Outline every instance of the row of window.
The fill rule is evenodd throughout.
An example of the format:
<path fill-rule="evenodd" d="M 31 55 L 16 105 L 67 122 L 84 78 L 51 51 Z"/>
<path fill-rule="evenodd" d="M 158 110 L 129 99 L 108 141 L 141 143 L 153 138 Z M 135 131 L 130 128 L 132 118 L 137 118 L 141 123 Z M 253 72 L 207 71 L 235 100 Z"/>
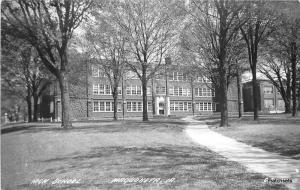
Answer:
<path fill-rule="evenodd" d="M 113 112 L 114 110 L 114 102 L 108 101 L 94 101 L 93 104 L 93 111 L 96 112 Z M 118 112 L 121 112 L 121 102 L 118 102 L 117 109 Z"/>
<path fill-rule="evenodd" d="M 267 108 L 273 108 L 275 106 L 274 101 L 274 99 L 264 99 L 264 107 Z M 277 107 L 285 108 L 284 107 L 285 105 L 283 100 L 278 100 L 277 103 Z"/>
<path fill-rule="evenodd" d="M 183 72 L 172 72 L 168 74 L 168 80 L 173 81 L 188 81 L 188 77 L 187 75 L 182 73 Z M 97 67 L 93 67 L 92 70 L 92 77 L 96 77 L 105 76 L 103 72 L 98 68 Z M 128 71 L 126 74 L 126 78 L 129 79 L 138 79 L 138 78 L 137 74 L 132 71 Z M 205 83 L 210 83 L 211 81 L 206 77 L 198 77 L 197 80 L 198 82 Z M 160 80 L 164 80 L 165 78 L 165 73 L 163 72 L 161 72 L 156 75 L 156 79 Z"/>
<path fill-rule="evenodd" d="M 215 96 L 215 92 L 212 90 L 208 88 L 195 88 L 195 97 L 213 97 Z"/>
<path fill-rule="evenodd" d="M 191 93 L 190 88 L 186 88 L 175 86 L 173 86 L 169 88 L 169 95 L 172 96 L 191 96 Z M 215 95 L 214 91 L 208 88 L 195 88 L 195 97 L 214 97 Z M 163 94 L 163 96 L 166 92 L 166 88 L 163 86 L 157 86 L 156 89 L 156 94 Z"/>
<path fill-rule="evenodd" d="M 93 94 L 96 95 L 111 95 L 112 93 L 111 87 L 110 85 L 98 84 L 93 84 Z M 118 94 L 122 94 L 122 90 L 121 87 L 118 87 Z"/>
<path fill-rule="evenodd" d="M 142 95 L 142 86 L 139 86 L 135 85 L 137 86 L 130 85 L 132 86 L 127 86 L 126 89 L 126 95 Z M 151 87 L 147 87 L 147 94 L 148 96 L 151 94 L 150 90 L 151 92 Z"/>
<path fill-rule="evenodd" d="M 110 101 L 94 101 L 93 104 L 93 111 L 96 112 L 113 112 L 114 110 L 114 102 Z M 126 104 L 127 112 L 142 112 L 143 108 L 142 103 L 141 101 L 128 101 Z M 122 110 L 122 103 L 120 102 L 118 102 L 117 109 L 118 112 L 121 112 Z M 147 106 L 148 111 L 152 111 L 152 102 L 148 102 L 148 108 Z"/>
<path fill-rule="evenodd" d="M 187 74 L 183 74 L 182 72 L 173 72 L 168 74 L 168 80 L 171 81 L 188 81 L 188 77 Z M 197 77 L 197 81 L 203 83 L 211 83 L 211 81 L 206 77 Z M 165 80 L 165 73 L 161 72 L 157 74 L 156 77 L 157 80 Z"/>
<path fill-rule="evenodd" d="M 273 92 L 273 87 L 271 86 L 265 86 L 264 89 L 264 94 L 272 94 Z"/>
<path fill-rule="evenodd" d="M 170 101 L 170 111 L 190 111 L 192 110 L 192 106 L 191 102 L 174 101 L 173 101 Z"/>
<path fill-rule="evenodd" d="M 93 94 L 96 95 L 110 95 L 112 94 L 111 85 L 95 84 L 93 86 Z M 169 88 L 169 95 L 172 96 L 191 96 L 191 92 L 189 88 L 185 88 L 177 86 L 173 86 Z M 214 91 L 208 88 L 195 88 L 195 97 L 214 97 L 215 95 Z M 131 85 L 126 87 L 126 95 L 142 95 L 142 86 L 135 86 Z M 156 94 L 160 95 L 164 95 L 166 93 L 166 89 L 165 86 L 157 86 L 156 89 Z M 151 87 L 147 87 L 147 96 L 151 95 Z M 121 87 L 118 87 L 118 94 L 122 94 L 122 90 Z"/>
<path fill-rule="evenodd" d="M 110 101 L 94 101 L 93 104 L 93 111 L 96 112 L 113 112 L 114 110 L 114 102 Z M 192 104 L 191 102 L 181 101 L 171 101 L 170 104 L 170 111 L 191 111 L 192 109 Z M 143 109 L 143 105 L 141 101 L 128 101 L 126 105 L 127 112 L 142 112 Z M 196 104 L 196 111 L 215 111 L 216 109 L 215 104 L 211 102 L 199 102 L 197 103 Z M 118 102 L 117 109 L 118 113 L 122 111 L 122 103 Z M 152 102 L 149 101 L 147 107 L 147 111 L 152 111 Z"/>
<path fill-rule="evenodd" d="M 170 88 L 169 91 L 170 96 L 191 96 L 191 93 L 189 88 L 185 88 L 176 86 L 174 86 Z"/>
<path fill-rule="evenodd" d="M 196 104 L 196 111 L 216 111 L 216 105 L 214 103 L 210 102 L 199 102 L 197 103 Z"/>

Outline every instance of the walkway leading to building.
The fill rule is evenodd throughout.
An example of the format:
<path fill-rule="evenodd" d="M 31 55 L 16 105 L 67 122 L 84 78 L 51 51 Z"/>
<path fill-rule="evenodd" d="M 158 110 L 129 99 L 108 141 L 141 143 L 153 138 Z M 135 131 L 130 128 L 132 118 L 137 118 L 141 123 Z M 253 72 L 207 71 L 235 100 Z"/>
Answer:
<path fill-rule="evenodd" d="M 280 179 L 287 178 L 292 179 L 292 183 L 283 183 L 291 189 L 300 189 L 300 161 L 298 160 L 291 159 L 288 157 L 279 155 L 275 153 L 271 153 L 261 149 L 253 147 L 224 136 L 218 133 L 211 130 L 207 126 L 204 121 L 199 121 L 195 120 L 191 117 L 187 117 L 183 120 L 190 122 L 185 131 L 189 137 L 197 143 L 208 148 L 213 151 L 229 159 L 230 160 L 238 162 L 247 167 L 251 171 L 257 172 L 267 176 L 267 177 Z"/>

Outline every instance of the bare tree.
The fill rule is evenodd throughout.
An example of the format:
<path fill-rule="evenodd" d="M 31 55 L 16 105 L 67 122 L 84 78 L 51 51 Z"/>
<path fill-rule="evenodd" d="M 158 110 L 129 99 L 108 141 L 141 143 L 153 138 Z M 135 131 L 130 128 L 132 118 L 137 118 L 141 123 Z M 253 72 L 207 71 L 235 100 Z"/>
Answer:
<path fill-rule="evenodd" d="M 117 120 L 118 95 L 120 92 L 119 88 L 122 78 L 125 73 L 125 70 L 127 66 L 127 62 L 126 57 L 128 53 L 126 49 L 127 42 L 124 36 L 115 22 L 111 18 L 111 10 L 115 8 L 115 4 L 112 3 L 107 5 L 98 12 L 94 14 L 95 21 L 90 23 L 87 29 L 87 39 L 92 46 L 91 53 L 98 64 L 97 64 L 105 74 L 106 77 L 109 81 L 114 102 L 114 120 Z"/>
<path fill-rule="evenodd" d="M 291 113 L 291 64 L 285 59 L 281 59 L 277 57 L 274 56 L 274 54 L 267 54 L 269 55 L 265 55 L 265 61 L 261 62 L 258 68 L 261 73 L 265 75 L 276 88 L 281 95 L 285 104 L 285 113 Z"/>
<path fill-rule="evenodd" d="M 183 37 L 183 46 L 195 56 L 195 60 L 205 71 L 210 78 L 216 88 L 218 88 L 220 92 L 219 97 L 221 113 L 221 121 L 220 126 L 228 126 L 227 90 L 232 76 L 232 71 L 235 66 L 235 62 L 233 62 L 234 54 L 233 48 L 237 39 L 239 27 L 241 27 L 245 22 L 238 18 L 238 17 L 243 6 L 234 1 L 219 0 L 211 1 L 195 1 L 197 0 L 191 2 L 189 11 L 191 20 L 186 24 L 186 33 Z"/>
<path fill-rule="evenodd" d="M 10 32 L 10 34 L 25 40 L 35 48 L 42 61 L 49 71 L 58 79 L 61 93 L 62 115 L 62 127 L 67 128 L 72 126 L 70 115 L 70 105 L 69 90 L 67 82 L 68 77 L 66 73 L 69 65 L 68 58 L 68 45 L 74 31 L 79 25 L 83 19 L 87 11 L 91 5 L 91 1 L 89 0 L 82 1 L 78 0 L 66 0 L 62 1 L 56 0 L 51 1 L 47 0 L 36 1 L 34 0 L 16 0 L 14 1 L 2 1 L 1 11 L 3 16 L 2 26 L 6 27 Z"/>
<path fill-rule="evenodd" d="M 113 19 L 117 22 L 123 33 L 127 41 L 129 42 L 128 49 L 130 53 L 130 57 L 127 65 L 135 72 L 141 81 L 142 85 L 143 105 L 143 120 L 148 121 L 147 106 L 147 83 L 153 76 L 160 67 L 166 53 L 173 45 L 173 41 L 172 38 L 176 35 L 175 31 L 176 27 L 176 20 L 172 17 L 171 12 L 168 12 L 162 2 L 157 0 L 150 1 L 144 0 L 132 1 L 134 0 L 118 1 L 118 8 L 113 10 Z"/>
<path fill-rule="evenodd" d="M 245 6 L 244 13 L 248 18 L 247 23 L 240 27 L 240 29 L 247 47 L 249 63 L 250 65 L 252 76 L 253 99 L 254 109 L 254 120 L 258 120 L 258 110 L 259 94 L 257 80 L 257 65 L 259 53 L 259 47 L 263 40 L 265 40 L 274 30 L 272 26 L 276 18 L 269 9 L 267 9 L 268 4 L 263 1 L 245 1 L 244 4 Z"/>

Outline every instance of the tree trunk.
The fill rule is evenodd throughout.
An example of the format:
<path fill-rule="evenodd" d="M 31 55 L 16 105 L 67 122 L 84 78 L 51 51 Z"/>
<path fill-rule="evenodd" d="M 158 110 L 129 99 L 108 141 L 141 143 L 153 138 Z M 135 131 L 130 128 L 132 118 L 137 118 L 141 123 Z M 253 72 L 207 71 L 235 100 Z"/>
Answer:
<path fill-rule="evenodd" d="M 151 88 L 152 96 L 152 110 L 153 116 L 156 115 L 155 102 L 155 89 L 154 80 L 154 76 L 151 81 L 151 86 L 152 90 Z"/>
<path fill-rule="evenodd" d="M 66 74 L 64 71 L 60 71 L 58 79 L 59 79 L 59 83 L 61 92 L 61 98 L 62 116 L 62 127 L 65 128 L 71 128 L 72 126 L 72 124 L 70 118 L 70 104 L 69 89 Z"/>
<path fill-rule="evenodd" d="M 114 86 L 113 92 L 113 96 L 114 106 L 113 104 L 114 108 L 114 113 L 113 120 L 118 120 L 117 112 L 118 102 L 118 86 Z"/>
<path fill-rule="evenodd" d="M 290 86 L 291 82 L 291 78 L 290 73 L 289 71 L 286 76 L 287 76 L 286 89 L 286 98 L 284 99 L 285 103 L 285 113 L 291 113 L 291 84 Z M 284 87 L 283 84 L 281 88 L 284 90 Z"/>
<path fill-rule="evenodd" d="M 32 122 L 32 107 L 31 103 L 32 105 L 31 99 L 31 95 L 29 90 L 28 89 L 28 94 L 26 98 L 27 105 L 28 111 L 28 122 Z"/>
<path fill-rule="evenodd" d="M 258 120 L 258 100 L 259 102 L 258 92 L 259 92 L 257 88 L 257 83 L 256 72 L 256 64 L 253 63 L 254 66 L 255 64 L 255 66 L 252 67 L 252 78 L 253 76 L 252 80 L 253 96 L 253 106 L 254 116 L 254 120 Z"/>
<path fill-rule="evenodd" d="M 291 45 L 291 61 L 292 77 L 292 104 L 293 108 L 292 109 L 292 116 L 296 116 L 297 108 L 296 86 L 296 72 L 297 70 L 296 66 L 297 62 L 296 53 L 297 48 L 296 46 L 296 42 L 292 42 Z"/>
<path fill-rule="evenodd" d="M 147 86 L 146 73 L 143 73 L 142 80 L 142 87 L 143 103 L 143 121 L 148 121 L 147 105 Z"/>
<path fill-rule="evenodd" d="M 220 104 L 221 118 L 220 127 L 227 126 L 228 126 L 228 111 L 227 94 L 227 84 L 225 74 L 223 75 L 225 76 L 221 76 L 220 87 Z"/>
<path fill-rule="evenodd" d="M 33 114 L 33 122 L 37 122 L 38 120 L 38 95 L 34 93 L 33 98 L 33 103 L 34 107 Z"/>
<path fill-rule="evenodd" d="M 228 126 L 228 116 L 227 87 L 226 67 L 226 60 L 227 56 L 226 45 L 227 31 L 226 27 L 227 23 L 227 16 L 228 16 L 226 12 L 220 11 L 220 24 L 219 49 L 219 56 L 218 54 L 219 60 L 219 64 L 218 68 L 220 76 L 220 100 L 221 114 L 221 118 L 220 127 L 227 126 Z"/>
<path fill-rule="evenodd" d="M 194 100 L 194 88 L 193 79 L 191 79 L 191 90 L 192 102 L 191 106 L 192 104 L 192 111 L 194 117 L 195 114 Z"/>
<path fill-rule="evenodd" d="M 238 95 L 237 93 L 238 97 L 238 117 L 241 118 L 242 116 L 242 104 L 241 100 L 242 102 L 241 97 L 241 81 L 239 69 L 238 68 L 237 75 L 237 85 Z"/>
<path fill-rule="evenodd" d="M 285 113 L 291 113 L 291 110 L 290 99 L 284 99 L 285 107 Z"/>

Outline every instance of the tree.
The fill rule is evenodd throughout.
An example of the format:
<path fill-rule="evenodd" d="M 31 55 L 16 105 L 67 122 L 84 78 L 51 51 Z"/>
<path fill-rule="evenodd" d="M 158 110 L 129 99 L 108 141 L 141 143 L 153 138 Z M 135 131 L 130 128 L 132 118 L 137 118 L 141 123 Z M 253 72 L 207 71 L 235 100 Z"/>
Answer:
<path fill-rule="evenodd" d="M 113 1 L 111 4 L 107 4 L 106 7 L 102 8 L 97 12 L 93 15 L 95 20 L 87 29 L 87 39 L 92 47 L 90 51 L 96 61 L 100 67 L 104 72 L 106 77 L 109 81 L 114 102 L 114 120 L 118 120 L 117 119 L 118 94 L 120 94 L 119 88 L 122 77 L 125 73 L 125 70 L 127 66 L 127 62 L 126 57 L 128 53 L 126 49 L 127 42 L 124 36 L 115 22 L 111 18 L 111 10 L 115 8 Z"/>
<path fill-rule="evenodd" d="M 2 22 L 2 26 L 11 32 L 9 33 L 14 36 L 25 40 L 35 48 L 43 63 L 46 67 L 57 79 L 59 83 L 61 93 L 62 115 L 62 127 L 67 128 L 72 126 L 70 115 L 70 103 L 69 90 L 67 82 L 68 77 L 66 73 L 69 65 L 68 58 L 68 47 L 69 41 L 72 37 L 74 31 L 79 25 L 84 18 L 87 11 L 91 5 L 91 1 L 69 0 L 60 1 L 58 0 L 43 0 L 39 1 L 31 0 L 22 0 L 16 1 L 2 1 L 1 11 L 3 16 Z"/>
<path fill-rule="evenodd" d="M 265 2 L 261 1 L 254 1 L 248 2 L 244 2 L 245 6 L 244 13 L 248 18 L 246 23 L 242 26 L 240 28 L 242 35 L 247 47 L 249 63 L 251 69 L 252 77 L 253 98 L 254 110 L 254 120 L 258 120 L 258 108 L 259 94 L 257 80 L 257 65 L 259 53 L 259 47 L 263 40 L 264 40 L 274 31 L 271 27 L 275 19 L 270 10 L 265 7 L 269 6 Z"/>
<path fill-rule="evenodd" d="M 276 88 L 282 97 L 285 104 L 285 113 L 291 113 L 291 64 L 284 58 L 280 58 L 273 54 L 269 53 L 268 55 L 265 55 L 265 61 L 261 63 L 260 62 L 259 71 L 263 74 L 264 74 Z"/>
<path fill-rule="evenodd" d="M 25 93 L 23 92 L 20 94 L 27 94 L 22 98 L 26 99 L 27 105 L 27 113 L 29 122 L 38 120 L 38 100 L 44 91 L 50 84 L 49 80 L 49 75 L 46 70 L 43 66 L 32 46 L 21 40 L 16 39 L 12 37 L 6 36 L 3 35 L 4 39 L 2 37 L 2 63 L 6 70 L 6 73 L 4 79 L 7 81 L 15 80 L 19 82 L 17 83 L 25 86 Z M 10 89 L 15 89 L 17 84 L 15 83 L 6 87 Z M 32 107 L 32 97 L 33 99 L 33 110 Z M 33 121 L 32 118 L 32 109 L 33 111 Z"/>
<path fill-rule="evenodd" d="M 277 16 L 276 29 L 267 39 L 263 44 L 266 50 L 264 54 L 264 60 L 261 64 L 260 70 L 273 84 L 277 88 L 281 95 L 285 103 L 285 112 L 290 114 L 291 110 L 291 102 L 292 100 L 293 107 L 292 111 L 294 116 L 296 113 L 296 93 L 297 83 L 296 85 L 297 77 L 297 65 L 299 54 L 299 50 L 297 50 L 299 46 L 300 41 L 298 37 L 300 30 L 300 12 L 299 10 L 300 6 L 300 2 L 274 2 L 272 5 L 272 9 L 274 9 Z"/>
<path fill-rule="evenodd" d="M 128 49 L 130 55 L 128 59 L 128 65 L 137 75 L 141 81 L 142 85 L 143 103 L 143 120 L 148 121 L 147 106 L 147 83 L 153 76 L 157 70 L 161 68 L 161 64 L 165 55 L 170 48 L 172 48 L 174 40 L 172 40 L 176 35 L 176 24 L 178 21 L 173 17 L 172 12 L 167 11 L 166 6 L 163 6 L 163 2 L 156 0 L 151 1 L 143 0 L 134 1 L 132 0 L 125 1 L 117 1 L 117 8 L 112 10 L 112 18 L 118 25 L 121 29 L 122 33 L 129 44 Z"/>
<path fill-rule="evenodd" d="M 238 19 L 242 6 L 238 3 L 234 1 L 218 0 L 212 1 L 192 1 L 189 11 L 191 21 L 186 26 L 186 31 L 182 38 L 183 38 L 183 45 L 186 50 L 190 51 L 195 58 L 195 60 L 209 77 L 213 83 L 215 87 L 219 89 L 219 97 L 221 113 L 221 121 L 220 126 L 228 126 L 227 90 L 232 76 L 232 71 L 235 67 L 234 56 L 235 58 L 234 52 L 236 48 L 233 48 L 236 43 L 239 28 L 246 22 L 241 19 Z"/>
<path fill-rule="evenodd" d="M 300 7 L 300 3 L 298 2 L 283 2 L 285 3 L 279 3 L 279 5 L 283 6 L 279 10 L 284 14 L 280 16 L 284 16 L 282 17 L 286 19 L 285 21 L 285 25 L 286 33 L 283 35 L 286 40 L 289 54 L 289 60 L 291 64 L 292 80 L 292 116 L 296 116 L 297 110 L 297 66 L 299 58 L 299 48 L 300 40 L 298 36 L 299 36 L 300 30 L 300 13 L 299 9 Z"/>

